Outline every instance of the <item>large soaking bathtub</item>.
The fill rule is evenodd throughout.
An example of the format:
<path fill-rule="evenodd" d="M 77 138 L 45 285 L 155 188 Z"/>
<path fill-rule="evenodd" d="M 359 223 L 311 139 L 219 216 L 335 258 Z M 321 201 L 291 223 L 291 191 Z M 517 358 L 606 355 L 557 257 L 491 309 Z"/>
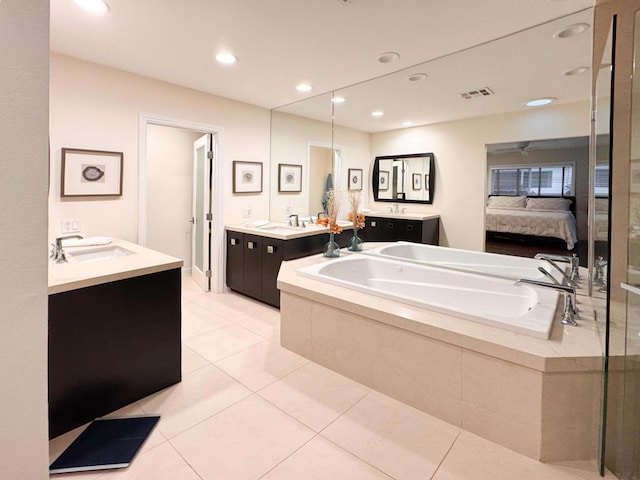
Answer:
<path fill-rule="evenodd" d="M 446 268 L 515 280 L 524 278 L 548 282 L 552 281 L 539 269 L 543 268 L 559 282 L 563 282 L 562 274 L 548 262 L 544 260 L 506 255 L 472 251 L 453 248 L 406 242 L 398 242 L 369 250 L 365 253 L 379 256 L 433 266 Z M 563 270 L 568 263 L 558 263 Z"/>
<path fill-rule="evenodd" d="M 516 285 L 514 281 L 399 261 L 372 255 L 354 255 L 297 269 L 298 274 L 345 287 L 354 290 L 390 299 L 422 308 L 545 339 L 549 339 L 559 295 L 556 290 L 524 284 Z"/>

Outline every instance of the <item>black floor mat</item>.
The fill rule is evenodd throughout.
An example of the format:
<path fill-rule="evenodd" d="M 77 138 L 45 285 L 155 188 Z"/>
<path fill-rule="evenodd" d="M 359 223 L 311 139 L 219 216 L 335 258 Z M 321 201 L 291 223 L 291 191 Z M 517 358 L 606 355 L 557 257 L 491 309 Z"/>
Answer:
<path fill-rule="evenodd" d="M 125 417 L 103 418 L 95 419 L 50 466 L 49 473 L 53 474 L 119 468 L 124 468 L 129 465 L 161 417 L 156 415 Z"/>

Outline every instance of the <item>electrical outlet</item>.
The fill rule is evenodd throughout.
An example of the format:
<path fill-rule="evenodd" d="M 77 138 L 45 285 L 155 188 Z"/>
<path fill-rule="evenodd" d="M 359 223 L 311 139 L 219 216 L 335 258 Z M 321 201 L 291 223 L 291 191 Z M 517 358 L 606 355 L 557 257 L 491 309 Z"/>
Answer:
<path fill-rule="evenodd" d="M 80 223 L 79 219 L 65 219 L 61 221 L 61 233 L 64 234 L 79 232 L 80 230 Z"/>

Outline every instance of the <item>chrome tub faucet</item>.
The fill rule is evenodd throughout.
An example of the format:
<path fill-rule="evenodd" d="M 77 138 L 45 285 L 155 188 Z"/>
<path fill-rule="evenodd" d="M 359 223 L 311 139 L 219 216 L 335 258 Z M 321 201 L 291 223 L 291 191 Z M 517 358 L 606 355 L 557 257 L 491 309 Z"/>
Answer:
<path fill-rule="evenodd" d="M 576 318 L 579 318 L 576 303 L 576 292 L 574 287 L 572 286 L 550 283 L 529 279 L 520 279 L 514 283 L 514 285 L 525 284 L 529 284 L 542 287 L 550 288 L 564 292 L 564 296 L 563 317 L 561 321 L 562 324 L 567 325 L 577 326 Z"/>

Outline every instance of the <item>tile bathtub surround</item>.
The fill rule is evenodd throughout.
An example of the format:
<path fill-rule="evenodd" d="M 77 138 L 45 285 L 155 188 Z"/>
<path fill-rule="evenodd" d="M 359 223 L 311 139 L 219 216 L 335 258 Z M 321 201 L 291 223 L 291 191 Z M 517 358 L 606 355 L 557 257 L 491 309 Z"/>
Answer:
<path fill-rule="evenodd" d="M 275 309 L 234 294 L 218 295 L 203 293 L 186 279 L 183 283 L 183 310 L 207 318 L 206 312 L 229 320 L 188 338 L 205 335 L 206 341 L 194 343 L 213 348 L 209 333 L 234 323 L 256 335 L 263 334 L 261 342 L 236 344 L 231 354 L 223 345 L 220 351 L 228 355 L 213 362 L 183 343 L 183 382 L 113 413 L 117 416 L 162 412 L 160 423 L 129 469 L 64 475 L 56 475 L 57 479 L 144 480 L 262 479 L 267 480 L 332 480 L 346 478 L 357 480 L 480 480 L 517 478 L 521 480 L 597 480 L 596 465 L 589 462 L 569 462 L 561 464 L 543 464 L 472 434 L 342 376 L 281 347 L 272 339 Z M 52 462 L 83 429 L 79 428 L 49 442 Z M 209 349 L 207 356 L 214 360 L 219 356 Z"/>
<path fill-rule="evenodd" d="M 548 461 L 594 459 L 597 451 L 597 422 L 600 415 L 599 392 L 596 379 L 600 377 L 601 357 L 596 326 L 589 318 L 587 303 L 583 301 L 580 327 L 565 327 L 556 321 L 550 340 L 542 340 L 376 297 L 296 275 L 296 269 L 323 260 L 309 257 L 283 263 L 279 277 L 281 292 L 281 342 L 283 346 L 393 398 L 537 460 Z"/>

